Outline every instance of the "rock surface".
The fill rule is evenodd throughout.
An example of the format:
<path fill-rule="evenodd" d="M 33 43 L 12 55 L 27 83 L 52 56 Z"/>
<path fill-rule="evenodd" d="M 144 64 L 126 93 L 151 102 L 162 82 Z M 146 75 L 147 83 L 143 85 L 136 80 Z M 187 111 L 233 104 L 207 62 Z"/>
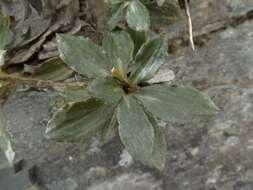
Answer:
<path fill-rule="evenodd" d="M 37 172 L 41 188 L 47 190 L 144 190 L 249 190 L 253 189 L 253 56 L 253 21 L 248 18 L 243 22 L 232 28 L 231 21 L 235 17 L 246 15 L 253 10 L 253 0 L 209 0 L 205 1 L 195 0 L 192 5 L 193 19 L 195 23 L 196 35 L 200 34 L 201 46 L 198 46 L 196 51 L 192 52 L 189 47 L 180 47 L 176 53 L 170 56 L 161 70 L 165 73 L 171 73 L 171 69 L 175 74 L 175 81 L 187 85 L 191 85 L 207 93 L 221 109 L 220 113 L 208 121 L 195 124 L 189 124 L 181 125 L 169 123 L 165 124 L 167 136 L 168 151 L 166 168 L 162 171 L 151 170 L 131 160 L 117 138 L 100 148 L 95 138 L 87 143 L 64 144 L 47 141 L 44 136 L 46 124 L 52 112 L 52 106 L 55 99 L 55 93 L 48 91 L 37 91 L 15 92 L 8 99 L 5 105 L 4 110 L 8 120 L 7 126 L 14 136 L 16 141 L 18 157 L 26 159 L 27 165 L 37 165 Z M 203 26 L 218 26 L 221 22 L 226 29 L 211 32 Z M 172 34 L 183 30 L 183 25 L 171 26 Z"/>

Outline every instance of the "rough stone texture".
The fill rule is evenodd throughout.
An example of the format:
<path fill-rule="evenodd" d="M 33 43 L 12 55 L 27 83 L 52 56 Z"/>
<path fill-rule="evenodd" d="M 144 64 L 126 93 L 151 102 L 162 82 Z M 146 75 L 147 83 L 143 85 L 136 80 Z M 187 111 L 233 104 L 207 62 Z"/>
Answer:
<path fill-rule="evenodd" d="M 196 36 L 217 30 L 225 27 L 233 22 L 233 18 L 239 18 L 251 12 L 253 8 L 253 0 L 193 0 L 190 5 L 192 18 L 193 22 L 194 34 Z M 185 20 L 180 21 L 182 22 L 178 22 L 173 25 L 168 27 L 167 29 L 171 37 L 181 37 L 185 35 L 187 31 L 185 24 Z"/>
<path fill-rule="evenodd" d="M 38 176 L 42 189 L 49 190 L 120 190 L 166 190 L 170 189 L 177 190 L 253 190 L 253 184 L 253 53 L 253 20 L 249 20 L 233 28 L 228 24 L 226 29 L 206 34 L 201 47 L 197 47 L 197 51 L 193 52 L 187 47 L 181 48 L 173 55 L 169 57 L 167 63 L 161 70 L 161 75 L 174 71 L 176 77 L 174 81 L 187 85 L 191 85 L 206 92 L 221 109 L 220 113 L 208 121 L 199 123 L 181 125 L 169 123 L 161 123 L 167 130 L 168 151 L 166 168 L 160 172 L 146 168 L 138 163 L 132 161 L 131 157 L 126 153 L 117 139 L 101 147 L 94 137 L 89 143 L 63 144 L 47 141 L 44 136 L 45 126 L 52 112 L 51 105 L 56 96 L 51 92 L 35 91 L 17 92 L 11 95 L 6 103 L 4 108 L 8 121 L 8 127 L 13 134 L 16 140 L 18 156 L 24 158 L 28 165 L 37 165 Z M 214 25 L 224 21 L 225 25 L 234 16 L 241 16 L 252 10 L 253 0 L 220 0 L 194 0 L 193 5 L 193 19 L 196 24 L 195 28 L 200 28 L 210 23 Z M 168 78 L 173 78 L 171 73 Z"/>

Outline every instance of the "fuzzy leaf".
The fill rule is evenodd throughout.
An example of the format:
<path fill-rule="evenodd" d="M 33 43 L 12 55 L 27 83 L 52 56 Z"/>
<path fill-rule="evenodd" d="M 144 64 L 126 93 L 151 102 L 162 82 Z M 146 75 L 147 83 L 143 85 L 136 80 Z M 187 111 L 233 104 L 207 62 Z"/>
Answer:
<path fill-rule="evenodd" d="M 166 121 L 180 122 L 191 121 L 194 119 L 199 119 L 203 117 L 211 116 L 217 113 L 218 109 L 212 101 L 206 96 L 200 92 L 192 88 L 186 87 L 182 87 L 162 85 L 152 85 L 154 86 L 143 87 L 140 91 L 136 93 L 136 97 L 140 100 L 147 110 L 159 118 Z"/>
<path fill-rule="evenodd" d="M 106 3 L 115 4 L 121 3 L 125 1 L 123 0 L 105 0 Z"/>
<path fill-rule="evenodd" d="M 118 133 L 118 124 L 116 114 L 113 114 L 113 117 L 112 115 L 111 120 L 109 120 L 107 125 L 106 125 L 101 129 L 99 133 L 100 139 L 100 140 L 103 144 L 107 143 L 113 139 Z"/>
<path fill-rule="evenodd" d="M 134 44 L 131 38 L 128 33 L 123 31 L 124 32 L 113 32 L 107 33 L 103 41 L 103 47 L 109 57 L 110 60 L 113 64 L 114 62 L 114 67 L 118 69 L 123 75 L 127 74 L 128 65 L 132 59 L 134 47 Z"/>
<path fill-rule="evenodd" d="M 47 137 L 50 138 L 62 141 L 75 141 L 88 138 L 95 134 L 99 130 L 106 125 L 113 115 L 114 111 L 114 107 L 109 106 L 102 103 L 94 99 L 90 99 L 83 102 L 79 102 L 71 104 L 67 104 L 63 109 L 55 113 L 52 119 L 49 121 L 48 126 L 46 133 Z"/>
<path fill-rule="evenodd" d="M 126 7 L 126 3 L 122 3 L 120 4 L 116 4 L 116 5 L 112 7 L 110 11 L 111 11 L 108 17 L 106 24 L 106 28 L 110 31 L 112 31 L 116 27 L 118 23 L 121 19 L 123 16 L 124 11 Z"/>
<path fill-rule="evenodd" d="M 173 23 L 178 20 L 182 17 L 181 12 L 182 12 L 176 0 L 165 0 L 162 6 L 157 5 L 157 3 L 153 1 L 152 3 L 151 0 L 141 0 L 145 6 L 146 6 L 149 11 L 152 25 L 153 28 L 160 28 Z"/>
<path fill-rule="evenodd" d="M 77 37 L 69 35 L 63 34 L 58 34 L 57 37 L 58 47 L 58 51 L 59 49 L 61 59 L 70 67 L 77 72 L 81 74 L 91 78 L 94 77 L 104 77 L 108 75 L 110 70 L 112 67 L 112 65 L 108 59 L 104 51 L 98 46 L 89 40 L 82 37 Z"/>
<path fill-rule="evenodd" d="M 158 169 L 161 170 L 163 169 L 166 163 L 167 147 L 166 139 L 164 133 L 162 133 L 162 132 L 156 121 L 152 116 L 153 115 L 149 114 L 149 120 L 152 124 L 154 129 L 154 133 L 155 133 L 153 149 L 152 154 L 149 161 L 149 165 Z"/>
<path fill-rule="evenodd" d="M 34 74 L 31 76 L 34 78 L 36 78 L 44 80 L 48 80 L 57 81 L 64 80 L 68 78 L 72 75 L 73 75 L 73 70 L 69 69 L 69 67 L 63 63 L 61 59 L 57 58 L 53 58 L 53 59 L 48 60 L 41 64 L 39 68 L 35 70 Z"/>
<path fill-rule="evenodd" d="M 65 101 L 70 102 L 79 102 L 84 101 L 90 98 L 90 96 L 86 88 L 87 87 L 71 86 L 67 86 L 62 88 L 61 87 L 56 89 L 59 93 L 65 100 Z"/>
<path fill-rule="evenodd" d="M 130 35 L 132 40 L 133 40 L 134 44 L 134 51 L 133 55 L 135 56 L 136 55 L 138 51 L 145 42 L 146 42 L 147 38 L 147 33 L 145 32 L 132 30 L 132 29 L 128 27 L 127 30 Z"/>
<path fill-rule="evenodd" d="M 9 27 L 10 27 L 10 21 L 9 17 L 5 16 L 2 16 L 0 12 L 0 50 L 4 50 L 8 44 L 9 44 L 11 39 Z"/>
<path fill-rule="evenodd" d="M 10 28 L 10 21 L 9 17 L 5 16 L 7 17 L 1 15 L 1 12 L 0 15 L 0 66 L 4 65 L 4 60 L 5 62 L 4 58 L 6 53 L 6 46 L 10 43 L 11 39 L 10 31 L 9 26 Z"/>
<path fill-rule="evenodd" d="M 127 10 L 127 12 L 126 19 L 129 26 L 131 28 L 134 30 L 139 31 L 146 31 L 149 29 L 150 25 L 150 20 L 149 13 L 146 7 L 138 0 L 132 0 L 129 4 Z"/>
<path fill-rule="evenodd" d="M 0 109 L 0 148 L 4 153 L 6 158 L 11 166 L 13 166 L 15 158 L 15 152 L 13 148 L 13 143 L 10 136 L 6 130 L 4 129 L 5 127 L 5 122 L 3 114 L 1 108 Z"/>
<path fill-rule="evenodd" d="M 164 62 L 164 58 L 167 52 L 167 41 L 161 36 L 157 36 L 149 41 L 145 44 L 144 44 L 137 54 L 135 59 L 135 63 L 130 79 L 133 83 L 137 84 L 148 80 L 152 78 L 156 73 Z"/>
<path fill-rule="evenodd" d="M 119 125 L 119 134 L 122 142 L 127 150 L 135 159 L 140 161 L 145 164 L 149 164 L 150 157 L 152 153 L 154 141 L 154 130 L 152 125 L 150 122 L 148 117 L 141 106 L 133 96 L 126 96 L 120 104 L 118 108 L 117 117 Z"/>
<path fill-rule="evenodd" d="M 105 78 L 98 78 L 92 81 L 92 82 L 88 87 L 87 89 L 91 96 L 102 100 L 105 102 L 110 103 L 114 103 L 118 102 L 121 98 L 124 92 L 123 90 L 117 82 L 113 78 L 109 77 Z"/>

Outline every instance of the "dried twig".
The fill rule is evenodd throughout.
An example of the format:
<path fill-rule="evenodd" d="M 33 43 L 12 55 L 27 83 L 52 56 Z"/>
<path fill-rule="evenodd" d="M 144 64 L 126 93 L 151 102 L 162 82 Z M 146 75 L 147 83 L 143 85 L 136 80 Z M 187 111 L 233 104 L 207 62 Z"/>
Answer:
<path fill-rule="evenodd" d="M 85 82 L 58 82 L 46 80 L 34 79 L 35 78 L 22 77 L 14 75 L 2 74 L 1 72 L 0 77 L 0 81 L 10 82 L 16 84 L 24 84 L 41 88 L 58 89 L 62 87 L 71 86 L 77 87 L 80 86 L 87 86 L 87 83 Z"/>
<path fill-rule="evenodd" d="M 188 0 L 184 0 L 184 3 L 185 7 L 184 5 L 185 13 L 187 18 L 188 26 L 189 34 L 189 38 L 190 44 L 193 50 L 195 50 L 195 48 L 193 36 L 193 32 L 192 23 L 190 11 Z"/>

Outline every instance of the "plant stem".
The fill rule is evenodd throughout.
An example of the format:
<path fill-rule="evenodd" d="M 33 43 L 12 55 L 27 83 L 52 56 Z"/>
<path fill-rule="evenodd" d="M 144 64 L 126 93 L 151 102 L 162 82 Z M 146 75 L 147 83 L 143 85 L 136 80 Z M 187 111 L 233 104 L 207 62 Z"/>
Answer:
<path fill-rule="evenodd" d="M 22 77 L 14 75 L 10 75 L 1 73 L 0 76 L 0 81 L 11 82 L 11 83 L 20 84 L 24 84 L 37 87 L 40 88 L 46 88 L 55 89 L 60 87 L 73 86 L 87 86 L 87 83 L 85 82 L 59 82 L 47 80 L 36 79 L 34 78 Z"/>

